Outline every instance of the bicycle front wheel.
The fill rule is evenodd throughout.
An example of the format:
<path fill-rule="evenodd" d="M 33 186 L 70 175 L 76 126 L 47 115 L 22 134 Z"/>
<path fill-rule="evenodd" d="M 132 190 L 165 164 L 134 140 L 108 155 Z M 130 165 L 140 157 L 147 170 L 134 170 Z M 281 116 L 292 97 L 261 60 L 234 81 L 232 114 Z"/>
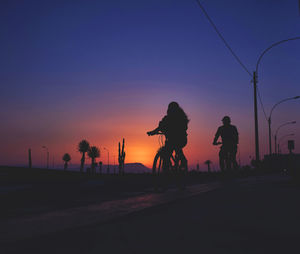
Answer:
<path fill-rule="evenodd" d="M 159 150 L 156 155 L 153 162 L 152 173 L 154 175 L 159 175 L 161 172 L 162 168 L 162 164 L 163 158 L 162 159 L 162 154 Z"/>

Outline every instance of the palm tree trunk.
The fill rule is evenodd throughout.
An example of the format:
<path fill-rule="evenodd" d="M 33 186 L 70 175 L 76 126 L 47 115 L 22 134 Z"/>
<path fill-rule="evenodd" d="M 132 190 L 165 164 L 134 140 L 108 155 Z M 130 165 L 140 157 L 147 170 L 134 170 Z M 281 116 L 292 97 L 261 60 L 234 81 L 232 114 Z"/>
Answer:
<path fill-rule="evenodd" d="M 85 152 L 83 152 L 82 155 L 81 162 L 80 171 L 82 174 L 83 170 L 85 161 Z"/>
<path fill-rule="evenodd" d="M 95 158 L 91 158 L 92 160 L 91 165 L 91 169 L 92 173 L 93 173 L 95 165 Z"/>

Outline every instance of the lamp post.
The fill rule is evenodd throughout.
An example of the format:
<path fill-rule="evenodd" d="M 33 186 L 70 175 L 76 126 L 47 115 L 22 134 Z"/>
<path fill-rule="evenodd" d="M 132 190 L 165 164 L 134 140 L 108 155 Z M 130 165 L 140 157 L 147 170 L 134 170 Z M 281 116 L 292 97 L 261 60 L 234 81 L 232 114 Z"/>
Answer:
<path fill-rule="evenodd" d="M 290 97 L 282 100 L 276 103 L 272 108 L 270 112 L 269 118 L 268 118 L 269 140 L 269 153 L 271 156 L 272 152 L 271 137 L 271 118 L 273 111 L 275 108 L 275 107 L 284 102 L 291 100 L 299 99 L 300 97 L 300 96 L 293 96 L 295 97 Z M 276 152 L 276 138 L 275 139 L 275 154 Z M 274 136 L 276 137 L 276 135 Z"/>
<path fill-rule="evenodd" d="M 46 167 L 48 170 L 49 166 L 49 154 L 48 147 L 44 146 L 42 146 L 42 148 L 46 149 L 47 155 L 47 167 Z"/>
<path fill-rule="evenodd" d="M 108 153 L 108 161 L 107 170 L 107 174 L 109 174 L 109 151 L 105 146 L 104 148 Z"/>
<path fill-rule="evenodd" d="M 254 111 L 255 129 L 255 154 L 256 162 L 259 162 L 260 159 L 259 154 L 259 144 L 258 127 L 258 122 L 257 105 L 257 71 L 254 71 L 253 74 L 254 93 Z"/>
<path fill-rule="evenodd" d="M 279 41 L 279 42 L 274 43 L 264 50 L 260 55 L 256 64 L 256 68 L 254 72 L 253 73 L 254 94 L 254 109 L 255 127 L 255 148 L 256 160 L 258 163 L 259 159 L 259 144 L 258 129 L 258 125 L 257 106 L 257 86 L 258 78 L 257 73 L 258 75 L 258 70 L 259 64 L 263 56 L 273 47 L 288 41 L 300 39 L 300 37 L 293 37 L 295 38 L 291 38 Z M 271 147 L 270 150 L 271 152 Z"/>
<path fill-rule="evenodd" d="M 116 171 L 115 164 L 115 154 L 113 157 L 114 162 L 114 166 L 113 171 L 115 176 Z"/>
<path fill-rule="evenodd" d="M 296 121 L 290 121 L 292 122 L 287 122 L 283 124 L 278 127 L 275 133 L 274 139 L 275 143 L 274 141 L 275 145 L 275 153 L 278 153 L 277 148 L 277 135 L 280 128 L 287 125 L 292 124 L 296 124 Z"/>
<path fill-rule="evenodd" d="M 288 134 L 283 136 L 279 139 L 277 151 L 278 151 L 278 155 L 280 151 L 280 142 L 285 138 L 290 136 L 294 136 L 294 133 L 290 133 L 292 134 Z"/>

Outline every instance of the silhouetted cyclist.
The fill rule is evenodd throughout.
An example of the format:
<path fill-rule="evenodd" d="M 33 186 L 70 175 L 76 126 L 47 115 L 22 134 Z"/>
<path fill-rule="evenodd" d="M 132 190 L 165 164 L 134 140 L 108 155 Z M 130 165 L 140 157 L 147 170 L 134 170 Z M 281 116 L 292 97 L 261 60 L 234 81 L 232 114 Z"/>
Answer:
<path fill-rule="evenodd" d="M 180 157 L 182 161 L 187 165 L 187 161 L 183 153 L 182 148 L 186 146 L 187 142 L 187 131 L 189 119 L 183 110 L 177 102 L 171 102 L 168 106 L 167 115 L 163 117 L 163 119 L 159 122 L 159 126 L 155 129 L 146 133 L 149 135 L 154 135 L 160 132 L 164 134 L 166 138 L 165 145 L 164 149 L 166 158 L 170 158 L 174 150 Z M 163 171 L 167 171 L 169 168 L 170 159 L 164 159 L 163 162 Z"/>
<path fill-rule="evenodd" d="M 237 145 L 239 142 L 238 132 L 236 126 L 232 125 L 231 124 L 231 120 L 229 116 L 224 116 L 223 120 L 222 118 L 223 126 L 219 127 L 215 135 L 215 137 L 213 141 L 213 145 L 223 144 L 222 145 L 219 153 L 219 157 L 220 167 L 223 172 L 226 166 L 227 171 L 228 170 L 232 169 L 237 169 L 238 165 L 236 161 Z M 217 141 L 221 135 L 222 143 L 218 142 Z"/>

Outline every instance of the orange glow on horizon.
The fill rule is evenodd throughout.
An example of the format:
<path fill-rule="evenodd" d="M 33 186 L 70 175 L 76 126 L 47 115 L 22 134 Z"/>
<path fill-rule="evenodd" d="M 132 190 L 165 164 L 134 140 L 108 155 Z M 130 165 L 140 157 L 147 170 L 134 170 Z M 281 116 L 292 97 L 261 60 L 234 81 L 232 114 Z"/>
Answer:
<path fill-rule="evenodd" d="M 110 155 L 110 164 L 118 163 L 118 144 L 125 137 L 125 150 L 126 154 L 125 163 L 131 163 L 140 162 L 151 169 L 154 157 L 161 144 L 158 136 L 147 137 L 146 132 L 157 127 L 159 122 L 166 112 L 169 100 L 180 100 L 181 94 L 172 96 L 162 102 L 142 101 L 143 92 L 137 91 L 133 93 L 127 93 L 124 105 L 118 101 L 119 97 L 106 96 L 111 99 L 106 103 L 112 107 L 91 107 L 94 111 L 83 112 L 82 105 L 75 106 L 70 114 L 65 113 L 58 116 L 44 115 L 40 119 L 33 112 L 30 116 L 30 121 L 25 117 L 14 118 L 13 128 L 4 129 L 2 142 L 1 165 L 27 165 L 28 157 L 28 148 L 32 148 L 33 166 L 45 165 L 45 152 L 41 147 L 45 145 L 49 148 L 50 158 L 50 166 L 54 163 L 58 168 L 63 166 L 62 155 L 68 152 L 71 156 L 71 165 L 79 165 L 81 156 L 77 149 L 78 143 L 83 139 L 100 148 L 101 157 L 96 159 L 97 162 L 101 161 L 106 165 L 108 160 L 108 154 L 104 147 L 108 148 Z M 212 145 L 213 137 L 217 128 L 221 123 L 221 119 L 228 109 L 222 109 L 210 104 L 192 104 L 200 99 L 190 96 L 189 102 L 181 104 L 191 120 L 188 129 L 188 143 L 183 151 L 187 158 L 190 168 L 194 168 L 198 162 L 201 168 L 206 168 L 203 161 L 209 160 L 213 161 L 213 165 L 217 170 L 219 148 Z M 245 114 L 240 113 L 233 116 L 233 124 L 237 125 L 240 135 L 240 152 L 244 164 L 249 162 L 249 156 L 253 147 L 251 139 L 252 130 Z M 82 97 L 82 102 L 87 98 Z M 90 163 L 87 158 L 86 164 Z"/>

